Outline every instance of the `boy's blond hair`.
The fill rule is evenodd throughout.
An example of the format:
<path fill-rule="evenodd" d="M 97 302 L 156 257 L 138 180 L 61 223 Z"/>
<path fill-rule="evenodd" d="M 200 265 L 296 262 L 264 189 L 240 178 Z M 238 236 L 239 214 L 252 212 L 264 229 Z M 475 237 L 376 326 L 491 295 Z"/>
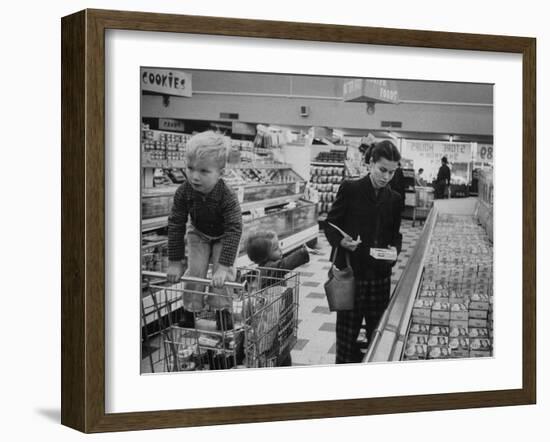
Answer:
<path fill-rule="evenodd" d="M 229 139 L 223 135 L 212 131 L 206 131 L 192 136 L 187 144 L 185 155 L 187 162 L 193 161 L 199 159 L 210 158 L 214 160 L 217 166 L 221 169 L 225 168 L 230 144 Z"/>

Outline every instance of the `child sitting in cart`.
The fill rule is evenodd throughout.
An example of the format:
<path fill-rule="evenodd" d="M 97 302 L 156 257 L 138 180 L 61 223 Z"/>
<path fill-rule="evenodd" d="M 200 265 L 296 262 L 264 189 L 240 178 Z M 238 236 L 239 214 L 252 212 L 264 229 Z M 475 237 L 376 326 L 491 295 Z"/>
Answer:
<path fill-rule="evenodd" d="M 235 269 L 234 265 L 242 233 L 242 217 L 237 195 L 222 179 L 229 149 L 227 138 L 212 131 L 207 131 L 193 136 L 188 142 L 185 154 L 186 166 L 186 180 L 175 192 L 173 204 L 168 221 L 168 252 L 169 258 L 168 281 L 174 283 L 179 282 L 184 273 L 185 237 L 187 232 L 188 267 L 184 275 L 206 279 L 209 263 L 213 265 L 211 294 L 207 296 L 203 284 L 185 282 L 183 299 L 184 309 L 189 312 L 201 312 L 207 304 L 220 315 L 219 323 L 227 323 L 231 318 L 227 310 L 232 308 L 232 300 L 229 291 L 223 289 L 224 282 L 235 280 Z M 227 328 L 232 328 L 232 324 L 227 324 Z M 188 217 L 191 221 L 187 227 Z"/>
<path fill-rule="evenodd" d="M 309 262 L 309 254 L 307 246 L 303 246 L 284 257 L 280 248 L 279 241 L 276 233 L 272 231 L 257 231 L 251 233 L 246 240 L 245 246 L 248 257 L 256 264 L 260 267 L 261 284 L 260 290 L 274 283 L 274 281 L 283 279 L 286 273 L 308 262 Z M 288 366 L 292 365 L 290 350 L 278 363 L 279 366 Z"/>

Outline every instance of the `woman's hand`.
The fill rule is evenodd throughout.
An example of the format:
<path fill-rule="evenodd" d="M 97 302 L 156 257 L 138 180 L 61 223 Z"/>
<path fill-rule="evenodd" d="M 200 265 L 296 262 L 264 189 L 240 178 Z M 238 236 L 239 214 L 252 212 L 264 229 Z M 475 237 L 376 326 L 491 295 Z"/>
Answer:
<path fill-rule="evenodd" d="M 349 235 L 344 235 L 340 243 L 341 246 L 347 250 L 354 252 L 357 248 L 361 242 L 360 236 L 357 237 L 357 240 L 353 240 Z"/>

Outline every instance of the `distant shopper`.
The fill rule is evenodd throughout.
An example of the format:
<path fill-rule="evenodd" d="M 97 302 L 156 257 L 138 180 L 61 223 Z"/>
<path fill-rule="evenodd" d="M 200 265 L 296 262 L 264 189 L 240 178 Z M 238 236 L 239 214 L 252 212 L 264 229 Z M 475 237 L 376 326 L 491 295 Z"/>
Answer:
<path fill-rule="evenodd" d="M 401 204 L 403 209 L 405 205 L 405 178 L 401 167 L 401 163 L 399 161 L 397 164 L 397 168 L 389 184 L 392 190 L 396 191 L 401 197 Z"/>
<path fill-rule="evenodd" d="M 325 234 L 332 247 L 332 257 L 336 252 L 335 266 L 341 269 L 346 267 L 345 253 L 349 253 L 350 261 L 354 272 L 356 287 L 354 309 L 350 311 L 338 311 L 336 325 L 336 363 L 361 362 L 362 356 L 357 341 L 363 318 L 366 322 L 367 337 L 370 345 L 375 330 L 381 317 L 389 304 L 392 267 L 396 261 L 376 260 L 370 253 L 370 248 L 388 248 L 400 253 L 402 242 L 402 236 L 400 232 L 402 197 L 389 186 L 390 181 L 397 169 L 401 156 L 394 144 L 387 139 L 374 145 L 365 152 L 365 162 L 370 165 L 370 172 L 365 176 L 357 180 L 346 180 L 341 185 L 326 221 Z M 329 223 L 335 224 L 344 234 L 329 224 Z"/>
<path fill-rule="evenodd" d="M 235 276 L 234 264 L 237 254 L 242 233 L 242 220 L 241 209 L 236 194 L 221 178 L 225 168 L 229 147 L 227 138 L 212 131 L 208 131 L 193 136 L 188 143 L 185 155 L 187 180 L 177 188 L 172 209 L 168 219 L 168 251 L 169 259 L 168 278 L 169 282 L 178 282 L 184 273 L 185 237 L 187 230 L 188 267 L 184 275 L 202 278 L 206 277 L 209 263 L 213 263 L 212 288 L 212 295 L 205 299 L 204 285 L 195 283 L 185 283 L 184 309 L 193 312 L 201 311 L 207 302 L 213 309 L 221 311 L 231 307 L 232 303 L 230 297 L 218 296 L 228 292 L 223 289 L 224 282 L 234 280 Z M 185 228 L 190 217 L 189 229 Z"/>
<path fill-rule="evenodd" d="M 421 187 L 425 187 L 427 184 L 426 180 L 422 176 L 424 169 L 419 167 L 417 175 L 415 177 L 415 185 Z"/>
<path fill-rule="evenodd" d="M 443 198 L 447 196 L 449 188 L 451 176 L 450 170 L 448 166 L 447 158 L 444 155 L 441 159 L 441 165 L 438 172 L 435 184 L 434 198 Z"/>
<path fill-rule="evenodd" d="M 260 272 L 262 284 L 257 288 L 261 289 L 274 284 L 278 284 L 285 276 L 288 272 L 308 262 L 310 258 L 307 246 L 303 246 L 284 257 L 280 248 L 277 234 L 272 231 L 257 231 L 250 234 L 245 241 L 247 254 L 250 259 L 261 268 Z M 292 366 L 290 351 L 279 361 L 278 366 Z"/>

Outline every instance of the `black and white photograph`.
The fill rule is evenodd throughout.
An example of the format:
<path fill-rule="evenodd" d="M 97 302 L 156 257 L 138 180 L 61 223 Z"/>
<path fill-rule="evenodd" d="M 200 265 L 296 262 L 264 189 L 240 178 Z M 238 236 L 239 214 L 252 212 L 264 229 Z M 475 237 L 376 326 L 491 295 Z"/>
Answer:
<path fill-rule="evenodd" d="M 473 358 L 492 358 L 497 338 L 493 334 L 493 172 L 495 152 L 493 136 L 493 84 L 367 77 L 356 78 L 258 72 L 203 70 L 166 66 L 140 67 L 140 102 L 141 204 L 141 350 L 140 373 L 149 374 L 209 370 L 279 368 L 374 363 L 416 363 Z"/>

